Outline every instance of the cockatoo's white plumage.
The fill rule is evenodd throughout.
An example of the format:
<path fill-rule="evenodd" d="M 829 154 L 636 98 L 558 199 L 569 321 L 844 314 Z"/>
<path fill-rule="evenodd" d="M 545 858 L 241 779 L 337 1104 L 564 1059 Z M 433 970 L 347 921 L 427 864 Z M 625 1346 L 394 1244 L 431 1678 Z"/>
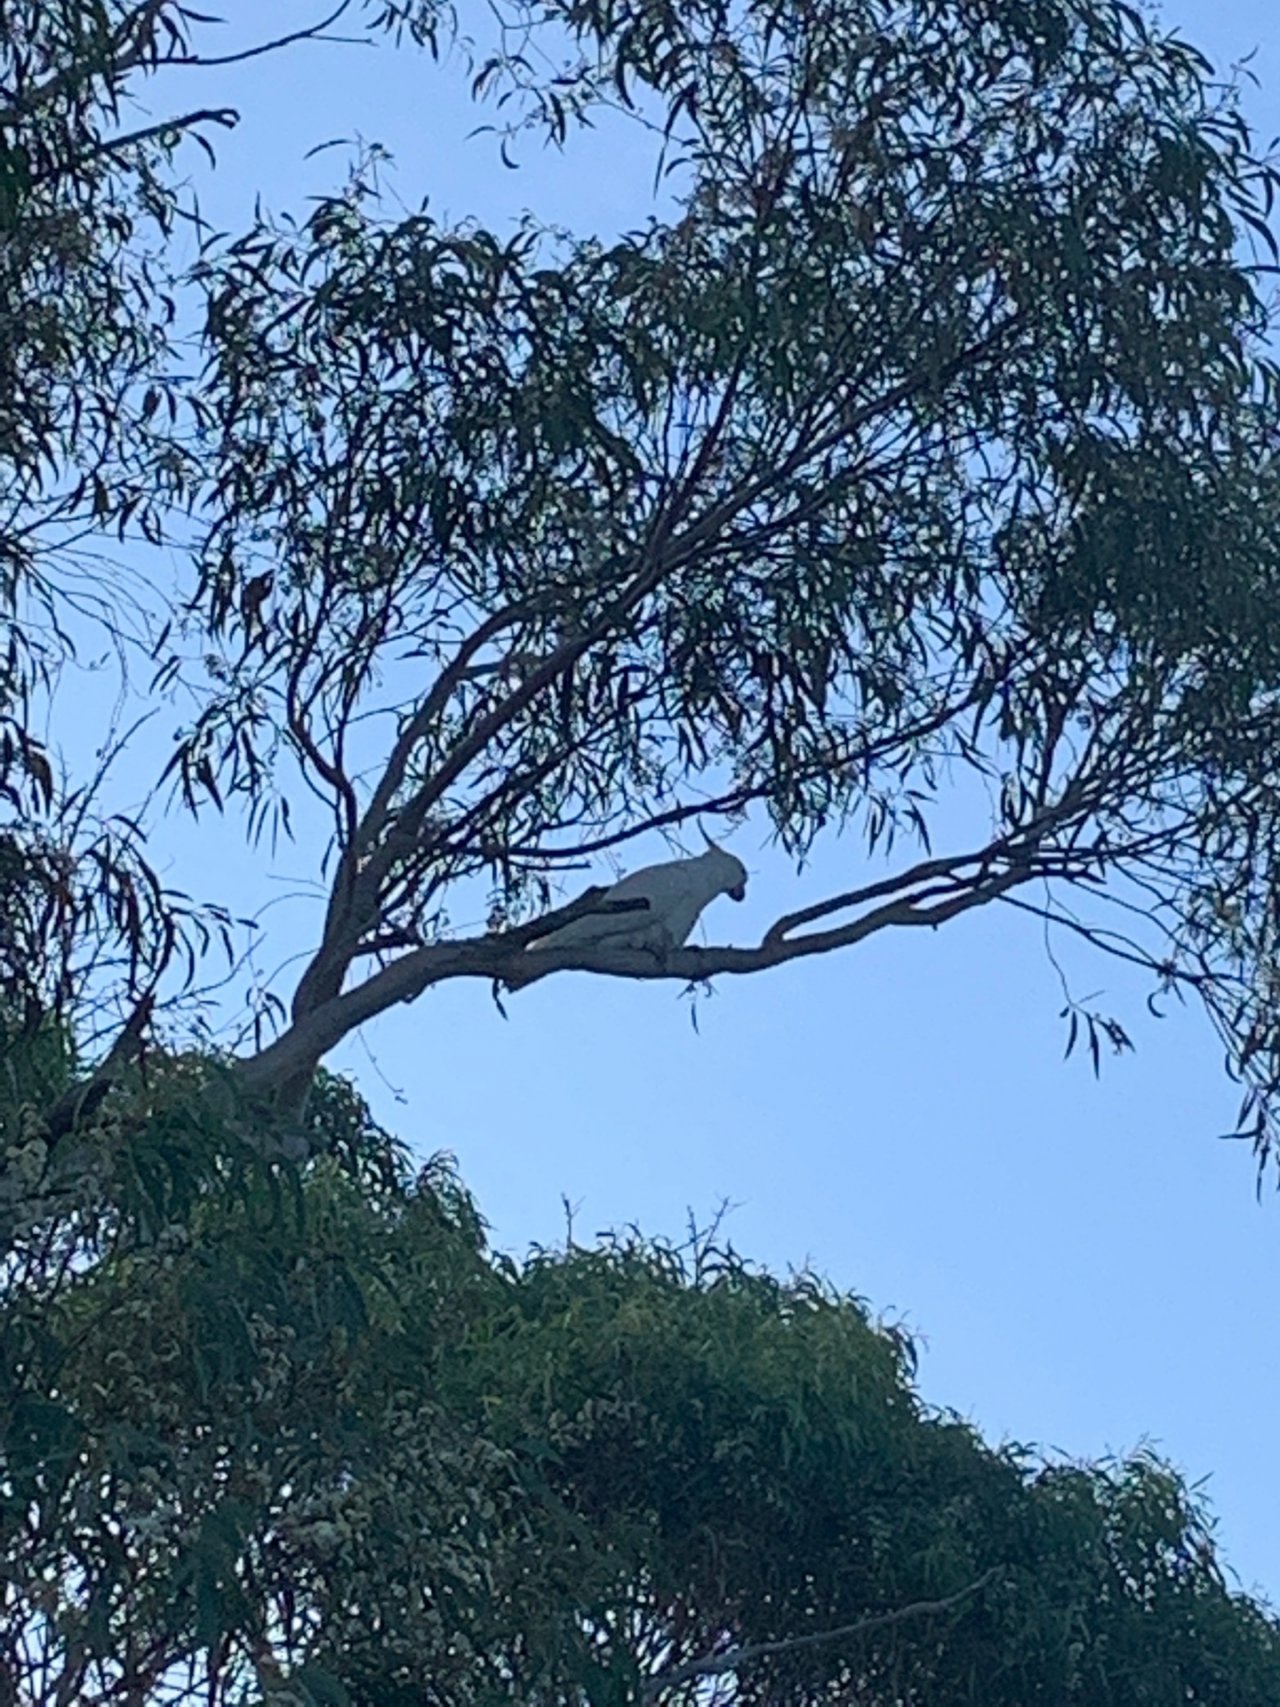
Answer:
<path fill-rule="evenodd" d="M 661 957 L 684 944 L 705 907 L 717 896 L 724 893 L 736 900 L 744 900 L 747 872 L 741 861 L 709 840 L 703 855 L 645 867 L 625 876 L 607 890 L 601 902 L 645 901 L 648 906 L 623 912 L 587 914 L 528 944 L 528 951 L 575 948 L 588 949 L 645 949 Z M 526 980 L 518 978 L 511 980 L 513 988 Z"/>

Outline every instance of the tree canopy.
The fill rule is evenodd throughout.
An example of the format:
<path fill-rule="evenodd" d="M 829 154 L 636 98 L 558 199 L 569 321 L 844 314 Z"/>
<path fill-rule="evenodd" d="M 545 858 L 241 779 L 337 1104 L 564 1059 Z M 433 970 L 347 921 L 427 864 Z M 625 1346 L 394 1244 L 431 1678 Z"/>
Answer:
<path fill-rule="evenodd" d="M 153 1063 L 91 1137 L 54 1148 L 21 1133 L 21 1103 L 45 1082 L 6 1095 L 0 1221 L 7 1253 L 0 1283 L 0 1544 L 7 1570 L 0 1624 L 0 1700 L 16 1704 L 302 1703 L 302 1707 L 476 1707 L 492 1703 L 763 1703 L 970 1704 L 1272 1704 L 1280 1691 L 1280 1623 L 1225 1584 L 1203 1508 L 1172 1470 L 1147 1454 L 1108 1464 L 1045 1463 L 1024 1447 L 989 1448 L 960 1419 L 926 1409 L 913 1390 L 911 1341 L 811 1275 L 779 1281 L 745 1263 L 709 1228 L 677 1247 L 630 1234 L 510 1261 L 487 1252 L 479 1215 L 442 1160 L 415 1176 L 346 1085 L 322 1075 L 309 1106 L 313 1160 L 268 1159 L 270 1128 L 247 1108 L 225 1062 L 190 1056 Z M 56 1049 L 24 1069 L 57 1080 Z"/>

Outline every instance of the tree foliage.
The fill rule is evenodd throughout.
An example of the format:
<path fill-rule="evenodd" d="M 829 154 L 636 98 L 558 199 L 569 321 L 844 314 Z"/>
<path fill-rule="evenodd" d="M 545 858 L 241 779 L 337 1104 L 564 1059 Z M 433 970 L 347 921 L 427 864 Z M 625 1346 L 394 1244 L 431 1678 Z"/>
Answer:
<path fill-rule="evenodd" d="M 1022 907 L 1203 997 L 1249 1090 L 1243 1120 L 1266 1156 L 1277 1080 L 1275 378 L 1260 287 L 1275 177 L 1204 59 L 1112 0 L 716 0 L 516 5 L 474 80 L 516 118 L 565 142 L 605 103 L 652 117 L 675 211 L 615 240 L 386 216 L 367 163 L 305 216 L 212 235 L 179 185 L 179 152 L 234 117 L 211 107 L 127 129 L 128 101 L 153 73 L 289 47 L 288 38 L 219 56 L 210 21 L 170 0 L 29 0 L 0 21 L 0 914 L 0 1235 L 0 1704 L 87 1702 L 694 1702 L 1273 1702 L 1280 1694 L 1275 1621 L 1224 1586 L 1201 1508 L 1164 1465 L 1042 1466 L 920 1406 L 906 1342 L 809 1277 L 780 1283 L 702 1238 L 682 1252 L 631 1238 L 500 1262 L 458 1184 L 439 1166 L 419 1178 L 319 1062 L 355 1026 L 444 978 L 528 974 L 527 944 L 599 905 L 598 889 L 542 915 L 575 863 L 650 833 L 754 813 L 799 857 L 822 831 L 859 823 L 889 873 L 782 914 L 755 947 L 636 954 L 537 949 L 537 968 L 687 979 L 750 972 L 996 902 Z M 167 770 L 188 807 L 242 808 L 250 833 L 281 826 L 300 783 L 333 812 L 326 918 L 279 1037 L 238 1058 L 158 1045 L 157 1019 L 228 914 L 164 886 L 148 862 L 148 821 L 96 815 L 96 779 L 60 777 L 38 731 L 62 659 L 86 623 L 196 702 Z M 453 20 L 431 4 L 347 3 L 296 35 L 352 25 L 432 44 Z M 948 853 L 928 841 L 952 776 L 991 790 L 989 834 Z M 447 903 L 472 881 L 491 891 L 491 929 L 457 936 Z M 140 545 L 174 552 L 187 574 L 175 599 L 137 575 Z M 510 30 L 568 57 L 553 77 Z M 1115 1021 L 1076 1011 L 1096 1047 Z"/>
<path fill-rule="evenodd" d="M 0 567 L 0 991 L 34 1033 L 44 1016 L 76 1014 L 83 1044 L 113 1066 L 146 1036 L 164 975 L 192 974 L 200 956 L 232 923 L 217 902 L 201 906 L 159 881 L 146 855 L 147 827 L 130 816 L 96 810 L 102 774 L 67 778 L 40 732 L 62 665 L 87 643 L 113 647 L 121 670 L 156 638 L 156 592 L 125 548 L 173 542 L 176 520 L 197 497 L 201 465 L 191 430 L 190 321 L 180 240 L 201 222 L 178 171 L 180 152 L 235 124 L 237 114 L 225 107 L 171 111 L 155 122 L 131 123 L 138 97 L 159 76 L 219 61 L 192 32 L 211 21 L 172 0 L 34 0 L 5 7 L 0 26 Z M 347 2 L 283 38 L 246 46 L 230 57 L 248 58 L 326 33 L 341 15 L 433 45 L 436 11 L 422 3 Z M 104 772 L 119 753 L 108 741 L 99 754 Z"/>
<path fill-rule="evenodd" d="M 12 1097 L 6 1100 L 0 1377 L 0 1527 L 7 1579 L 0 1619 L 0 1697 L 9 1702 L 361 1704 L 732 1702 L 1000 1703 L 1271 1703 L 1280 1689 L 1280 1627 L 1261 1606 L 1226 1589 L 1202 1508 L 1172 1471 L 1149 1456 L 1103 1465 L 1043 1464 L 1022 1448 L 989 1449 L 958 1419 L 927 1411 L 913 1391 L 911 1342 L 809 1275 L 782 1282 L 749 1267 L 709 1231 L 676 1248 L 630 1235 L 509 1260 L 488 1253 L 476 1211 L 442 1162 L 415 1176 L 343 1083 L 323 1076 L 310 1106 L 313 1160 L 269 1159 L 271 1125 L 245 1104 L 224 1062 L 191 1056 L 153 1062 L 91 1135 L 49 1150 Z"/>
<path fill-rule="evenodd" d="M 335 857 L 324 923 L 283 1034 L 241 1064 L 247 1082 L 297 1106 L 316 1064 L 352 1027 L 447 976 L 528 977 L 531 921 L 575 863 L 654 831 L 760 811 L 797 856 L 826 828 L 859 824 L 889 873 L 783 914 L 754 948 L 546 955 L 537 966 L 689 980 L 750 971 L 995 902 L 1024 909 L 1204 1001 L 1246 1086 L 1240 1121 L 1265 1158 L 1276 1075 L 1275 377 L 1260 286 L 1275 176 L 1202 56 L 1111 1 L 756 4 L 547 7 L 505 15 L 569 58 L 552 78 L 502 36 L 474 83 L 526 123 L 564 140 L 603 102 L 655 112 L 675 214 L 606 242 L 524 224 L 511 239 L 419 212 L 388 221 L 367 162 L 307 216 L 204 239 L 195 268 L 178 269 L 166 245 L 184 208 L 167 168 L 181 138 L 233 115 L 210 110 L 122 134 L 115 119 L 132 77 L 197 60 L 179 7 L 38 8 L 9 34 L 8 196 L 13 302 L 47 299 L 54 272 L 69 308 L 56 338 L 15 319 L 22 402 L 8 432 L 14 584 L 28 620 L 11 623 L 9 771 L 18 858 L 45 873 L 44 952 L 13 951 L 10 987 L 34 1013 L 105 985 L 101 1086 L 147 1031 L 164 978 L 230 920 L 155 883 L 133 821 L 92 822 L 85 790 L 60 790 L 30 729 L 32 599 L 66 604 L 36 549 L 67 553 L 74 526 L 171 542 L 194 567 L 180 605 L 150 642 L 159 695 L 185 686 L 197 705 L 168 767 L 189 807 L 240 805 L 251 833 L 283 828 L 299 782 L 331 807 Z M 956 776 L 990 793 L 990 832 L 972 845 L 933 854 L 930 828 Z M 471 881 L 490 889 L 490 933 L 462 940 L 449 927 L 449 900 Z M 434 41 L 451 21 L 428 6 L 371 9 L 369 25 Z M 1124 1025 L 1069 999 L 1071 1036 L 1126 1045 Z M 202 322 L 197 363 L 172 332 L 178 311 Z M 69 969 L 66 920 L 102 946 Z M 923 861 L 894 857 L 903 833 L 927 844 Z"/>
<path fill-rule="evenodd" d="M 1247 1087 L 1241 1120 L 1265 1156 L 1277 1064 L 1274 1016 L 1277 613 L 1273 368 L 1252 242 L 1265 250 L 1275 178 L 1204 59 L 1116 4 L 759 4 L 543 8 L 536 17 L 581 45 L 581 61 L 550 84 L 511 54 L 481 66 L 477 85 L 525 97 L 527 118 L 565 132 L 604 98 L 659 106 L 676 214 L 608 242 L 525 225 L 509 240 L 420 212 L 388 222 L 367 170 L 310 213 L 207 248 L 192 281 L 205 300 L 204 448 L 190 609 L 216 664 L 171 764 L 189 804 L 241 800 L 254 830 L 284 810 L 299 776 L 331 806 L 337 855 L 321 941 L 292 998 L 292 1028 L 244 1070 L 255 1085 L 295 1086 L 352 1025 L 448 976 L 500 977 L 526 938 L 508 933 L 578 860 L 690 821 L 765 811 L 783 845 L 801 855 L 824 827 L 859 823 L 891 873 L 786 914 L 755 948 L 547 958 L 623 975 L 691 978 L 750 971 L 996 901 L 1030 911 L 1204 1000 Z M 954 777 L 990 796 L 990 834 L 971 845 L 902 865 L 894 837 L 924 840 Z M 448 899 L 469 879 L 490 885 L 494 929 L 468 944 L 448 930 Z M 1128 1040 L 1120 1022 L 1079 1010 L 1090 1039 Z"/>

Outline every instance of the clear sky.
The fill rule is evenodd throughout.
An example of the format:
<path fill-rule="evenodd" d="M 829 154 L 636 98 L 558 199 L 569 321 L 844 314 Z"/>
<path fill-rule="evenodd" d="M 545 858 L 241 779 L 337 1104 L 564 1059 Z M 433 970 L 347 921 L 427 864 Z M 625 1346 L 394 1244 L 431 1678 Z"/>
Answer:
<path fill-rule="evenodd" d="M 378 1020 L 330 1061 L 353 1075 L 382 1119 L 421 1152 L 453 1150 L 501 1248 L 564 1237 L 563 1197 L 575 1206 L 577 1236 L 628 1223 L 672 1236 L 730 1201 L 726 1231 L 741 1251 L 779 1271 L 808 1263 L 919 1335 L 923 1396 L 972 1419 L 990 1440 L 1012 1439 L 1078 1458 L 1124 1452 L 1149 1441 L 1210 1492 L 1227 1561 L 1245 1585 L 1280 1602 L 1280 1465 L 1274 1445 L 1280 1397 L 1280 1199 L 1269 1184 L 1258 1204 L 1248 1148 L 1214 1142 L 1232 1126 L 1237 1100 L 1208 1021 L 1195 1009 L 1150 1021 L 1138 985 L 1114 965 L 1077 959 L 1076 989 L 1131 1020 L 1138 1053 L 1106 1063 L 1099 1083 L 1080 1057 L 1064 1063 L 1060 989 L 1033 921 L 992 908 L 930 933 L 883 934 L 845 953 L 722 984 L 692 1020 L 675 986 L 561 976 L 509 1000 L 505 1023 L 481 984 L 450 984 Z M 502 233 L 522 209 L 603 235 L 638 223 L 652 207 L 648 142 L 608 124 L 560 160 L 526 144 L 521 171 L 505 171 L 466 100 L 463 67 L 440 70 L 412 51 L 307 45 L 280 57 L 182 77 L 184 105 L 236 103 L 245 115 L 238 132 L 220 141 L 217 173 L 195 167 L 205 207 L 222 226 L 245 225 L 258 190 L 273 210 L 305 212 L 305 197 L 339 182 L 341 150 L 303 158 L 316 143 L 356 135 L 385 142 L 395 156 L 394 188 L 410 208 L 426 194 L 441 219 L 473 214 Z M 1265 144 L 1280 128 L 1280 32 L 1270 0 L 1175 0 L 1162 16 L 1222 68 L 1258 48 L 1245 105 Z M 750 827 L 732 843 L 752 871 L 747 904 L 717 903 L 706 920 L 710 940 L 752 941 L 772 917 L 847 885 L 859 850 L 830 840 L 800 875 Z M 224 827 L 166 831 L 171 881 L 250 910 L 317 875 L 317 849 L 282 849 L 272 876 Z M 319 905 L 294 902 L 267 911 L 264 973 L 314 940 Z M 237 40 L 269 10 L 247 0 L 223 7 Z M 270 8 L 270 32 L 315 16 L 315 5 L 294 0 Z M 148 746 L 163 755 L 175 721 L 166 711 L 128 771 L 136 780 Z"/>

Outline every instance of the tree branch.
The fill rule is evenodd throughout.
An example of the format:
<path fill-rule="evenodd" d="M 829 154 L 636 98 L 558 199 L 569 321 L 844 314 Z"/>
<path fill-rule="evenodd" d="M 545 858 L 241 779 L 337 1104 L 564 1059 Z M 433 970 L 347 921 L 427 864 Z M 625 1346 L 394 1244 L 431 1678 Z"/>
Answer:
<path fill-rule="evenodd" d="M 629 584 L 581 631 L 569 635 L 465 734 L 404 808 L 420 817 L 438 802 L 448 788 L 503 729 L 557 679 L 682 564 L 708 535 L 707 517 L 696 522 L 669 557 L 664 550 L 675 521 L 686 512 L 697 481 L 712 458 L 741 378 L 741 356 L 727 383 L 717 414 L 691 469 L 669 502 L 662 505 L 647 539 L 632 558 L 635 568 Z M 416 745 L 423 739 L 461 681 L 477 652 L 499 633 L 531 614 L 552 608 L 545 594 L 495 613 L 469 636 L 398 738 L 357 837 L 361 851 L 368 851 L 383 827 Z M 739 497 L 730 504 L 730 513 L 750 500 Z M 771 478 L 782 478 L 776 469 Z"/>
<path fill-rule="evenodd" d="M 350 0 L 341 0 L 332 12 L 312 25 L 302 27 L 282 36 L 233 53 L 219 56 L 177 56 L 167 60 L 165 64 L 194 65 L 202 68 L 235 64 L 259 57 L 305 40 L 331 40 L 347 45 L 367 45 L 368 37 L 327 37 L 323 34 L 349 9 Z"/>
<path fill-rule="evenodd" d="M 521 987 L 561 970 L 578 970 L 642 980 L 673 979 L 691 985 L 722 974 L 743 975 L 853 944 L 889 926 L 935 927 L 1016 887 L 1046 875 L 1072 876 L 1078 874 L 1025 855 L 1021 862 L 998 874 L 960 880 L 893 900 L 844 925 L 783 940 L 767 936 L 756 948 L 682 948 L 662 957 L 648 950 L 573 946 L 529 950 L 527 944 L 586 914 L 634 910 L 637 903 L 599 903 L 605 890 L 594 887 L 567 906 L 517 927 L 477 938 L 431 944 L 408 953 L 351 990 L 332 997 L 296 1017 L 290 1028 L 264 1050 L 241 1061 L 236 1070 L 244 1083 L 268 1091 L 310 1072 L 352 1030 L 395 1004 L 412 1002 L 430 986 L 463 976 L 519 982 Z"/>
<path fill-rule="evenodd" d="M 95 67 L 74 59 L 69 64 L 29 90 L 24 97 L 9 107 L 0 109 L 0 128 L 13 126 L 33 116 L 40 107 L 95 73 L 102 77 L 122 76 L 143 62 L 149 37 L 143 33 L 160 18 L 166 0 L 144 0 L 143 4 L 121 21 L 109 44 L 107 60 L 101 66 Z M 137 37 L 130 46 L 130 36 Z"/>
<path fill-rule="evenodd" d="M 512 969 L 512 962 L 528 941 L 588 914 L 610 914 L 644 910 L 648 904 L 644 899 L 604 902 L 605 886 L 593 886 L 566 906 L 503 932 L 472 939 L 426 945 L 406 954 L 353 989 L 296 1015 L 290 1028 L 263 1051 L 236 1064 L 242 1081 L 257 1089 L 271 1089 L 313 1069 L 325 1053 L 356 1027 L 397 1003 L 412 1001 L 431 985 L 458 976 L 497 977 Z"/>
<path fill-rule="evenodd" d="M 967 864 L 983 861 L 991 856 L 985 853 L 962 855 L 921 861 L 907 870 L 854 890 L 847 891 L 781 917 L 770 926 L 763 939 L 765 945 L 782 944 L 795 929 L 856 905 L 929 882 L 938 877 L 953 877 L 956 870 Z"/>
<path fill-rule="evenodd" d="M 184 131 L 202 122 L 216 123 L 228 129 L 233 128 L 239 121 L 239 114 L 234 108 L 200 109 L 150 125 L 141 129 L 105 139 L 77 156 L 77 164 L 119 151 L 133 144 L 140 143 L 173 131 Z M 208 149 L 205 139 L 199 138 L 203 145 Z"/>
<path fill-rule="evenodd" d="M 979 1591 L 996 1574 L 994 1567 L 955 1594 L 937 1600 L 915 1602 L 888 1612 L 873 1614 L 851 1623 L 828 1630 L 737 1647 L 719 1655 L 706 1655 L 672 1668 L 645 1682 L 641 1697 L 645 1702 L 654 1701 L 664 1691 L 701 1677 L 719 1676 L 757 1660 L 859 1637 L 871 1631 L 890 1627 L 914 1618 L 934 1615 L 950 1611 Z"/>
<path fill-rule="evenodd" d="M 705 800 L 682 803 L 611 832 L 571 845 L 546 848 L 530 843 L 509 845 L 504 851 L 511 857 L 535 864 L 552 861 L 574 861 L 624 844 L 652 831 L 675 827 L 695 817 L 727 817 L 768 798 L 775 784 L 769 779 L 755 784 L 745 784 Z M 939 731 L 981 700 L 982 683 L 974 683 L 955 699 L 877 740 L 867 740 L 823 756 L 821 760 L 792 774 L 791 783 L 803 783 L 842 768 L 869 764 L 909 744 Z"/>
<path fill-rule="evenodd" d="M 648 535 L 629 558 L 627 582 L 577 633 L 571 633 L 467 729 L 395 815 L 398 821 L 390 836 L 383 836 L 415 748 L 425 738 L 485 643 L 535 609 L 547 609 L 545 597 L 494 613 L 464 642 L 399 735 L 355 837 L 343 853 L 331 893 L 320 946 L 299 982 L 291 1009 L 298 1020 L 337 996 L 362 936 L 373 926 L 385 878 L 400 849 L 415 840 L 422 822 L 469 766 L 547 689 L 715 539 L 722 529 L 772 486 L 785 482 L 805 462 L 914 396 L 927 381 L 915 375 L 847 414 L 816 446 L 803 435 L 779 464 L 751 477 L 676 534 L 680 520 L 688 518 L 697 480 L 713 462 L 716 443 L 725 429 L 741 370 L 735 368 L 690 471 L 659 509 Z M 958 354 L 927 382 L 944 386 L 970 362 L 993 350 L 1020 322 L 1016 312 Z"/>
<path fill-rule="evenodd" d="M 441 714 L 455 690 L 468 675 L 469 667 L 476 654 L 500 634 L 527 618 L 547 611 L 550 603 L 544 598 L 533 598 L 505 607 L 482 622 L 460 645 L 453 659 L 441 672 L 423 701 L 406 724 L 393 746 L 382 775 L 360 823 L 356 839 L 362 853 L 370 850 L 385 826 L 397 791 L 402 784 L 415 748 L 429 732 L 432 724 Z"/>
<path fill-rule="evenodd" d="M 451 662 L 441 672 L 396 739 L 367 807 L 349 834 L 334 877 L 320 943 L 299 982 L 292 1006 L 297 1019 L 327 998 L 335 996 L 357 951 L 357 944 L 375 921 L 387 873 L 406 837 L 383 837 L 392 817 L 395 794 L 402 785 L 414 751 L 444 709 L 477 653 L 504 631 L 547 608 L 545 598 L 535 598 L 506 607 L 483 621 L 463 640 Z M 430 804 L 417 793 L 400 812 L 401 823 L 420 824 Z M 345 777 L 332 784 L 355 800 Z"/>
<path fill-rule="evenodd" d="M 1082 856 L 1070 850 L 1040 850 L 1039 843 L 1047 832 L 1064 819 L 1079 811 L 1082 803 L 1080 788 L 1073 783 L 1066 789 L 1058 803 L 1037 815 L 1029 824 L 1016 829 L 979 852 L 923 861 L 906 871 L 855 890 L 849 891 L 779 918 L 763 938 L 765 944 L 784 941 L 794 929 L 850 907 L 942 877 L 957 879 L 954 874 L 968 864 L 978 866 L 975 882 L 982 880 L 994 861 L 1004 859 L 1018 864 L 1034 854 L 1040 864 L 1035 875 L 1079 875 L 1078 871 L 1053 870 L 1053 862 L 1061 861 L 1079 867 Z"/>
<path fill-rule="evenodd" d="M 53 1103 L 44 1116 L 44 1125 L 51 1145 L 70 1134 L 81 1121 L 92 1117 L 118 1079 L 121 1072 L 140 1054 L 144 1044 L 146 1029 L 155 1006 L 154 989 L 142 997 L 101 1063 L 87 1080 L 72 1086 Z"/>

